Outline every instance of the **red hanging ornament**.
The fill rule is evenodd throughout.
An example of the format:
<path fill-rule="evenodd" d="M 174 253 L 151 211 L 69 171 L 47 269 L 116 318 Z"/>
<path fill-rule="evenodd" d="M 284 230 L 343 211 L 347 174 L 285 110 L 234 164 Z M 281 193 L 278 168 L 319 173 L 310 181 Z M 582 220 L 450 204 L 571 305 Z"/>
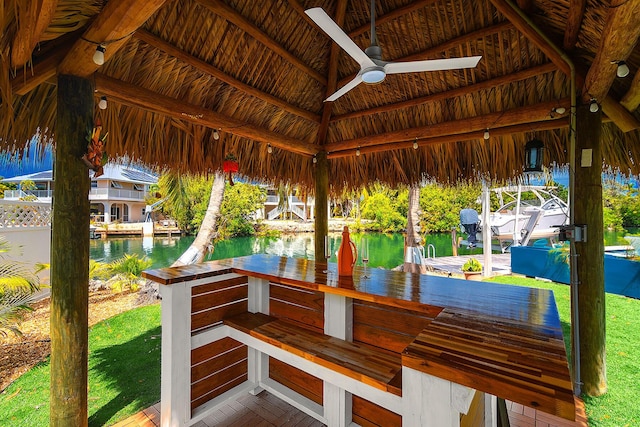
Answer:
<path fill-rule="evenodd" d="M 229 183 L 232 187 L 234 184 L 232 178 L 232 174 L 238 172 L 239 168 L 239 164 L 234 154 L 230 153 L 227 154 L 223 163 L 223 171 L 228 174 Z"/>

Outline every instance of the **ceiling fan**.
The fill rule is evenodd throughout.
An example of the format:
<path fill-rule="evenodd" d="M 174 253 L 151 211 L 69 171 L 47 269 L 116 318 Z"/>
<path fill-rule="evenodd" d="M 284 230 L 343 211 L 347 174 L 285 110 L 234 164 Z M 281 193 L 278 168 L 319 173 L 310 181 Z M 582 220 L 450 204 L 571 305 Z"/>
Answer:
<path fill-rule="evenodd" d="M 382 60 L 381 49 L 378 45 L 375 30 L 375 0 L 371 0 L 371 45 L 362 51 L 355 43 L 327 14 L 323 9 L 319 7 L 309 9 L 304 12 L 347 53 L 360 65 L 360 70 L 356 77 L 329 97 L 325 101 L 334 101 L 361 83 L 375 84 L 383 81 L 387 74 L 394 74 L 416 72 L 449 70 L 475 67 L 482 56 L 405 62 L 388 62 Z"/>

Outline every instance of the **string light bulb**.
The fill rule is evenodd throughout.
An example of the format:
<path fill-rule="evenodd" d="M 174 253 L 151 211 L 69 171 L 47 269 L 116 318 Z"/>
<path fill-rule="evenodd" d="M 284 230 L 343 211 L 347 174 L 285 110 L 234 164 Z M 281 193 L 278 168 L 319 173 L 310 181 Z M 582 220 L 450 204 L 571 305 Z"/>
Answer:
<path fill-rule="evenodd" d="M 488 127 L 484 132 L 483 135 L 484 140 L 488 140 L 490 139 L 490 135 Z"/>
<path fill-rule="evenodd" d="M 589 107 L 590 112 L 595 113 L 599 111 L 599 106 L 596 99 L 594 98 L 592 98 L 590 102 Z"/>
<path fill-rule="evenodd" d="M 105 55 L 106 48 L 104 45 L 100 44 L 101 45 L 98 45 L 95 52 L 94 53 L 93 58 L 93 62 L 97 65 L 103 65 L 104 63 L 105 58 L 104 53 Z"/>
<path fill-rule="evenodd" d="M 618 61 L 617 64 L 617 68 L 616 73 L 617 77 L 623 78 L 629 75 L 630 71 L 629 66 L 624 62 L 626 61 Z"/>
<path fill-rule="evenodd" d="M 101 110 L 105 110 L 107 107 L 107 97 L 105 96 L 101 96 L 99 101 L 98 106 Z"/>
<path fill-rule="evenodd" d="M 413 145 L 413 149 L 416 150 L 418 149 L 418 145 L 417 140 L 414 140 Z"/>
<path fill-rule="evenodd" d="M 273 149 L 271 145 L 272 144 L 268 144 L 267 149 L 267 151 L 270 155 L 273 151 Z"/>
<path fill-rule="evenodd" d="M 317 162 L 317 157 L 315 156 L 314 155 L 312 160 L 315 165 Z"/>
<path fill-rule="evenodd" d="M 218 140 L 220 139 L 220 135 L 217 129 L 214 129 L 213 134 L 213 136 L 214 140 Z"/>
<path fill-rule="evenodd" d="M 361 153 L 359 148 L 357 148 L 356 151 L 356 156 L 359 157 Z"/>

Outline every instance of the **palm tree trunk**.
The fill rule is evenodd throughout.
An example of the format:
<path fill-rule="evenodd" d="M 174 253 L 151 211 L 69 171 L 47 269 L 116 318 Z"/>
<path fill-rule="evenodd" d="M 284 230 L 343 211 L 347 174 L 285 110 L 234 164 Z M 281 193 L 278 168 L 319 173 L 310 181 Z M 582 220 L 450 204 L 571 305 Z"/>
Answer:
<path fill-rule="evenodd" d="M 414 184 L 409 189 L 409 204 L 407 216 L 407 226 L 405 238 L 405 257 L 404 272 L 423 273 L 427 270 L 420 264 L 414 263 L 414 253 L 418 250 L 422 240 L 420 233 L 420 227 L 419 222 L 420 216 L 419 212 L 420 188 L 419 184 Z"/>
<path fill-rule="evenodd" d="M 173 267 L 198 263 L 203 261 L 206 253 L 210 247 L 214 235 L 217 229 L 217 220 L 220 214 L 220 210 L 224 195 L 225 187 L 225 175 L 221 172 L 217 172 L 214 178 L 211 193 L 207 210 L 199 231 L 195 239 L 191 245 L 172 265 Z"/>

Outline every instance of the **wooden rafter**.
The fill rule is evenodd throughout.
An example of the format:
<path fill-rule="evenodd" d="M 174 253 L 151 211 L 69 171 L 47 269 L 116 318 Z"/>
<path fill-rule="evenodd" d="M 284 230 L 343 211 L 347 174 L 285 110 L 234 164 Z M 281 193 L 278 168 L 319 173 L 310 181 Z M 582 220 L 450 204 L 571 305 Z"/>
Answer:
<path fill-rule="evenodd" d="M 586 0 L 569 0 L 569 11 L 566 23 L 563 46 L 564 50 L 569 51 L 573 49 L 577 42 L 586 7 Z"/>
<path fill-rule="evenodd" d="M 30 69 L 26 67 L 11 80 L 12 91 L 14 95 L 25 95 L 42 83 L 51 79 L 57 75 L 57 68 L 70 49 L 71 45 L 66 46 L 53 51 Z"/>
<path fill-rule="evenodd" d="M 242 30 L 274 52 L 288 61 L 294 66 L 325 86 L 327 82 L 326 77 L 292 54 L 272 38 L 257 27 L 236 11 L 221 1 L 217 0 L 197 0 L 198 3 L 215 14 L 230 22 Z"/>
<path fill-rule="evenodd" d="M 396 19 L 400 17 L 411 13 L 430 4 L 434 3 L 438 0 L 417 0 L 403 7 L 399 8 L 379 17 L 377 16 L 375 21 L 377 26 Z M 349 32 L 348 34 L 352 39 L 371 30 L 370 23 L 367 23 Z"/>
<path fill-rule="evenodd" d="M 515 27 L 519 31 L 536 46 L 560 69 L 567 75 L 570 75 L 570 67 L 556 50 L 546 41 L 544 37 L 532 28 L 529 22 L 522 18 L 517 12 L 506 0 L 490 0 L 491 2 L 501 14 L 505 16 Z"/>
<path fill-rule="evenodd" d="M 479 140 L 483 137 L 479 132 L 475 131 L 452 135 L 432 136 L 414 141 L 396 141 L 378 145 L 360 148 L 360 153 L 365 154 L 412 148 L 415 141 L 421 147 L 436 144 L 453 143 L 463 141 Z M 569 120 L 566 116 L 558 119 L 545 121 L 546 122 L 526 123 L 517 125 L 494 128 L 491 132 L 491 138 L 521 133 L 529 132 L 533 130 L 538 131 L 543 131 L 567 128 L 569 125 Z M 334 159 L 356 155 L 356 149 L 345 150 L 329 153 L 327 159 Z"/>
<path fill-rule="evenodd" d="M 331 152 L 387 144 L 392 142 L 409 141 L 436 136 L 457 135 L 476 132 L 481 136 L 485 129 L 491 129 L 528 123 L 542 122 L 555 119 L 551 117 L 551 109 L 563 106 L 568 112 L 571 101 L 567 98 L 559 100 L 549 101 L 528 106 L 458 120 L 443 122 L 426 126 L 400 130 L 331 143 L 327 145 L 327 151 Z"/>
<path fill-rule="evenodd" d="M 313 144 L 304 143 L 296 139 L 242 121 L 181 100 L 168 97 L 138 86 L 99 74 L 95 74 L 95 80 L 96 90 L 123 104 L 160 114 L 165 116 L 211 128 L 264 143 L 292 152 L 305 155 L 314 155 L 318 151 Z"/>
<path fill-rule="evenodd" d="M 622 98 L 621 103 L 628 111 L 635 111 L 640 104 L 640 73 L 636 73 L 632 82 L 631 86 L 627 92 Z"/>
<path fill-rule="evenodd" d="M 330 50 L 329 65 L 328 81 L 326 93 L 327 98 L 336 90 L 338 75 L 338 60 L 341 47 L 332 41 Z M 333 102 L 324 102 L 322 118 L 318 131 L 316 140 L 318 145 L 324 146 L 326 143 L 326 138 L 329 126 L 333 106 Z M 335 21 L 338 26 L 341 26 L 344 20 L 346 9 L 347 0 L 340 0 L 336 7 L 336 12 Z"/>
<path fill-rule="evenodd" d="M 562 55 L 537 31 L 505 0 L 490 0 L 497 10 L 501 13 L 521 32 L 530 40 L 561 70 L 568 76 L 572 73 L 569 65 L 564 59 Z M 619 128 L 625 132 L 635 129 L 640 128 L 640 123 L 630 114 L 605 92 L 600 99 L 604 111 L 607 115 Z M 636 2 L 628 2 L 638 7 L 640 3 Z M 581 80 L 580 75 L 577 75 L 577 83 L 579 84 Z M 640 31 L 640 25 L 635 31 Z M 640 13 L 636 14 L 640 17 Z"/>
<path fill-rule="evenodd" d="M 474 31 L 446 41 L 441 44 L 431 47 L 423 51 L 403 57 L 394 59 L 396 61 L 408 61 L 430 59 L 434 56 L 440 54 L 444 51 L 466 44 L 470 41 L 480 39 L 493 34 L 513 28 L 513 24 L 505 20 L 504 22 Z M 354 73 L 341 79 L 338 84 L 338 88 L 343 86 L 354 78 L 357 73 Z"/>
<path fill-rule="evenodd" d="M 20 21 L 12 43 L 11 54 L 11 65 L 15 68 L 19 68 L 25 65 L 31 57 L 33 50 L 44 32 L 49 25 L 54 15 L 58 0 L 28 0 L 23 2 L 23 8 Z"/>
<path fill-rule="evenodd" d="M 522 80 L 555 71 L 558 68 L 552 62 L 542 65 L 523 70 L 512 74 L 505 75 L 478 83 L 446 91 L 395 103 L 358 111 L 343 114 L 332 118 L 332 122 L 372 115 L 374 114 L 385 113 L 396 110 L 404 109 L 424 104 L 465 95 L 505 84 Z"/>
<path fill-rule="evenodd" d="M 582 93 L 583 100 L 588 101 L 591 97 L 601 101 L 608 93 L 613 82 L 616 77 L 617 61 L 626 60 L 637 43 L 640 36 L 640 1 L 614 0 L 608 8 L 608 14 L 597 54 L 586 76 Z"/>
<path fill-rule="evenodd" d="M 111 0 L 106 3 L 101 12 L 93 21 L 81 39 L 77 40 L 75 44 L 59 66 L 58 73 L 87 77 L 94 73 L 100 67 L 92 59 L 97 46 L 102 43 L 106 45 L 105 62 L 122 47 L 136 30 L 154 13 L 164 4 L 166 0 Z"/>
<path fill-rule="evenodd" d="M 316 114 L 302 109 L 288 103 L 274 96 L 264 92 L 238 80 L 208 63 L 197 58 L 184 51 L 179 49 L 147 31 L 140 29 L 134 35 L 134 37 L 168 54 L 206 74 L 210 75 L 223 82 L 251 96 L 255 97 L 295 115 L 317 123 L 320 123 L 320 116 Z"/>

